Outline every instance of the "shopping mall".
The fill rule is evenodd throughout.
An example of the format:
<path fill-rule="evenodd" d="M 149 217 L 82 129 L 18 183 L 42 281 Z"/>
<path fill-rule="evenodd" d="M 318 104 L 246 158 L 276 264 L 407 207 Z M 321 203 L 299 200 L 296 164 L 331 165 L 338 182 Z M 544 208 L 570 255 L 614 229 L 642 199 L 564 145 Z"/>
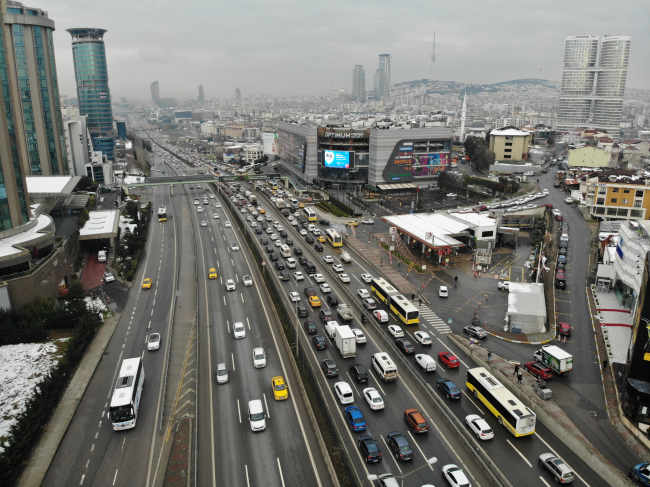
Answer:
<path fill-rule="evenodd" d="M 282 169 L 293 174 L 302 182 L 308 184 L 312 183 L 325 188 L 340 184 L 342 189 L 352 189 L 356 186 L 368 185 L 382 190 L 426 188 L 436 184 L 440 174 L 450 168 L 452 129 L 443 122 L 417 122 L 422 128 L 413 128 L 409 124 L 368 127 L 353 127 L 349 123 L 312 125 L 282 122 L 278 124 L 277 151 Z"/>

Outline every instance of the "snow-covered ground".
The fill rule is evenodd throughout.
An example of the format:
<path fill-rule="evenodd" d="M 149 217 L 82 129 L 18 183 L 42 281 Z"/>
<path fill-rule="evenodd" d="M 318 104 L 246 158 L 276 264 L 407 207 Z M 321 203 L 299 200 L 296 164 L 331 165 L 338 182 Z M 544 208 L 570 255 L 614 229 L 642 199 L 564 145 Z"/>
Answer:
<path fill-rule="evenodd" d="M 5 437 L 9 434 L 10 428 L 15 422 L 15 416 L 23 411 L 26 401 L 32 396 L 36 384 L 40 382 L 57 363 L 59 359 L 54 355 L 57 351 L 56 341 L 63 341 L 68 339 L 62 339 L 47 343 L 36 343 L 0 346 L 0 437 Z M 5 450 L 0 446 L 0 452 Z"/>
<path fill-rule="evenodd" d="M 133 232 L 137 225 L 133 223 L 130 223 L 133 221 L 129 218 L 127 218 L 121 215 L 120 217 L 119 226 L 122 232 L 122 234 L 127 227 L 131 232 Z"/>

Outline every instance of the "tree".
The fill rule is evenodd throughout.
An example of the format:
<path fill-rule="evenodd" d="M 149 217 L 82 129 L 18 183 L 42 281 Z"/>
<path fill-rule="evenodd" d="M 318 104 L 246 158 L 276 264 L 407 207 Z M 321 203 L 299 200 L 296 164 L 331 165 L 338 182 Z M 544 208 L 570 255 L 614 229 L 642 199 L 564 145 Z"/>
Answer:
<path fill-rule="evenodd" d="M 75 186 L 75 191 L 84 191 L 88 189 L 91 185 L 92 184 L 92 180 L 87 176 L 82 176 L 79 181 L 76 187 Z"/>
<path fill-rule="evenodd" d="M 548 134 L 547 140 L 547 144 L 550 145 L 554 145 L 555 143 L 555 134 L 552 132 Z"/>

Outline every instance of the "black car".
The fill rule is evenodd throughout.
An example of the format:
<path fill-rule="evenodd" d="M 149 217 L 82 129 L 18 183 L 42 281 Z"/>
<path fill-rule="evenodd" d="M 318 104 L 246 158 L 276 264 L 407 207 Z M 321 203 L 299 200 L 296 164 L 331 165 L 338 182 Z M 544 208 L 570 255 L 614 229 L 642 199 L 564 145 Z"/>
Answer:
<path fill-rule="evenodd" d="M 287 236 L 287 232 L 284 230 L 283 229 L 280 233 L 280 235 L 282 238 L 286 238 Z"/>
<path fill-rule="evenodd" d="M 330 221 L 326 219 L 322 219 L 318 221 L 320 222 L 319 223 L 323 225 L 330 225 Z"/>
<path fill-rule="evenodd" d="M 560 186 L 560 182 L 555 182 L 554 184 L 554 188 L 559 188 Z"/>
<path fill-rule="evenodd" d="M 323 371 L 327 377 L 337 377 L 339 374 L 339 370 L 334 360 L 330 358 L 326 358 L 321 363 L 321 367 Z"/>
<path fill-rule="evenodd" d="M 297 305 L 297 310 L 299 318 L 303 318 L 308 317 L 308 311 L 306 307 L 301 305 Z"/>
<path fill-rule="evenodd" d="M 297 260 L 298 264 L 303 266 L 309 261 L 307 257 L 301 255 Z"/>
<path fill-rule="evenodd" d="M 319 317 L 323 323 L 327 322 L 328 321 L 334 320 L 334 318 L 330 310 L 322 309 L 320 310 L 319 311 Z"/>
<path fill-rule="evenodd" d="M 565 269 L 566 265 L 566 262 L 558 262 L 557 265 L 557 270 L 564 269 Z"/>
<path fill-rule="evenodd" d="M 268 254 L 269 252 L 269 254 L 273 252 L 274 252 L 275 248 L 273 245 L 267 245 L 266 250 Z"/>
<path fill-rule="evenodd" d="M 411 354 L 415 352 L 415 348 L 411 343 L 410 341 L 404 338 L 400 338 L 395 341 L 397 346 L 403 353 L 407 354 Z"/>
<path fill-rule="evenodd" d="M 305 287 L 304 289 L 304 293 L 306 297 L 312 296 L 316 296 L 316 294 L 315 290 L 311 287 Z"/>
<path fill-rule="evenodd" d="M 278 261 L 278 255 L 274 252 L 273 252 L 269 254 L 269 257 L 272 262 Z"/>
<path fill-rule="evenodd" d="M 262 229 L 258 227 L 258 228 L 255 229 L 256 234 L 262 234 Z"/>
<path fill-rule="evenodd" d="M 382 455 L 376 442 L 371 436 L 361 436 L 358 441 L 358 446 L 362 456 L 367 463 L 373 463 L 378 462 L 382 460 Z"/>
<path fill-rule="evenodd" d="M 295 243 L 293 241 L 291 238 L 287 238 L 285 243 L 287 244 L 285 245 L 291 246 Z"/>
<path fill-rule="evenodd" d="M 368 375 L 363 365 L 357 363 L 349 366 L 349 370 L 350 374 L 356 382 L 361 383 L 368 383 Z"/>
<path fill-rule="evenodd" d="M 268 245 L 269 243 L 268 239 L 266 238 L 262 238 L 261 240 L 261 244 L 264 245 Z"/>
<path fill-rule="evenodd" d="M 566 255 L 568 250 L 566 247 L 561 247 L 559 250 L 558 255 Z"/>
<path fill-rule="evenodd" d="M 314 334 L 318 332 L 315 322 L 311 321 L 306 321 L 305 323 L 304 321 L 304 326 L 306 333 L 310 334 Z"/>
<path fill-rule="evenodd" d="M 568 248 L 568 242 L 565 240 L 561 240 L 563 241 L 560 241 L 559 247 L 562 248 Z"/>
<path fill-rule="evenodd" d="M 274 265 L 277 271 L 278 270 L 284 270 L 285 268 L 284 263 L 281 261 L 276 261 Z"/>
<path fill-rule="evenodd" d="M 314 249 L 317 251 L 322 252 L 323 250 L 323 246 L 322 244 L 317 242 L 317 243 L 314 244 Z"/>
<path fill-rule="evenodd" d="M 407 461 L 413 459 L 413 451 L 404 435 L 396 431 L 397 432 L 392 432 L 387 435 L 386 442 L 388 446 L 391 450 L 395 456 L 395 458 L 401 461 Z"/>
<path fill-rule="evenodd" d="M 327 342 L 323 336 L 317 335 L 312 338 L 312 340 L 317 350 L 323 350 L 327 349 Z"/>
<path fill-rule="evenodd" d="M 332 295 L 328 295 L 326 300 L 328 305 L 331 306 L 338 306 L 339 302 L 338 298 L 336 296 Z"/>
<path fill-rule="evenodd" d="M 310 243 L 314 243 L 314 239 L 311 235 L 307 235 L 306 237 L 305 235 L 305 240 L 306 242 L 312 244 Z"/>
<path fill-rule="evenodd" d="M 278 276 L 280 279 L 280 280 L 285 281 L 290 280 L 290 276 L 289 272 L 285 271 L 283 271 L 279 273 Z"/>
<path fill-rule="evenodd" d="M 302 254 L 303 253 L 301 248 L 297 247 L 296 246 L 293 250 L 293 254 L 297 256 L 301 256 Z"/>

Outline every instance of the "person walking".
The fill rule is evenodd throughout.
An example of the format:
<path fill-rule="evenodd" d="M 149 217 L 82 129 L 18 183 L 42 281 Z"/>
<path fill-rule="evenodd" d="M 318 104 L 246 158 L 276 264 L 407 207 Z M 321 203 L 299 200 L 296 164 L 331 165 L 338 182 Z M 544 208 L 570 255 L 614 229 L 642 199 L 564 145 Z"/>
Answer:
<path fill-rule="evenodd" d="M 415 294 L 412 294 L 412 301 L 415 301 Z"/>
<path fill-rule="evenodd" d="M 518 375 L 519 371 L 519 364 L 515 364 L 514 371 L 513 375 Z"/>
<path fill-rule="evenodd" d="M 517 377 L 519 385 L 520 384 L 522 384 L 522 381 L 523 377 L 521 373 L 522 372 L 519 372 Z"/>
<path fill-rule="evenodd" d="M 422 298 L 419 298 L 419 305 L 421 308 L 422 304 Z"/>
<path fill-rule="evenodd" d="M 488 357 L 488 362 L 492 361 L 491 360 L 492 352 L 491 350 L 488 350 L 487 359 Z"/>
<path fill-rule="evenodd" d="M 607 368 L 608 364 L 608 362 L 609 361 L 605 360 L 603 362 L 603 371 Z"/>

